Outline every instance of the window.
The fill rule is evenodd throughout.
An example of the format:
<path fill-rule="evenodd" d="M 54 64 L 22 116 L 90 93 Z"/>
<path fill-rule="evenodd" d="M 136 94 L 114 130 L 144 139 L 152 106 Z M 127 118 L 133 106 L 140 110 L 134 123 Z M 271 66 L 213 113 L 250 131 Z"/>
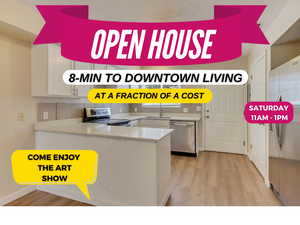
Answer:
<path fill-rule="evenodd" d="M 131 88 L 142 88 L 153 89 L 168 88 L 177 89 L 182 87 L 179 85 L 132 85 Z M 166 108 L 171 107 L 178 107 L 182 106 L 178 103 L 160 103 L 162 104 L 156 103 L 143 103 L 142 106 L 145 107 L 154 107 L 152 108 L 162 107 Z"/>

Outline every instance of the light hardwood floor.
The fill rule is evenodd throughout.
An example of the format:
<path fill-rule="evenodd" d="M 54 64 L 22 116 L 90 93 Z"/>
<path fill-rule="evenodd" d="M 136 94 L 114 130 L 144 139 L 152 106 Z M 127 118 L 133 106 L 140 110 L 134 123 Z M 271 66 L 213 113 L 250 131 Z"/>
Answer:
<path fill-rule="evenodd" d="M 269 188 L 266 187 L 262 179 L 253 164 L 248 160 L 246 156 L 223 153 L 209 152 L 203 152 L 197 158 L 182 156 L 172 156 L 172 182 L 174 189 L 167 204 L 171 206 L 183 206 L 187 205 L 202 206 L 243 206 L 280 205 L 280 203 L 275 197 Z M 64 206 L 86 206 L 87 204 L 60 197 L 39 191 L 35 191 L 27 195 L 8 204 L 12 206 L 20 205 L 37 206 Z"/>
<path fill-rule="evenodd" d="M 262 206 L 281 205 L 272 192 L 264 183 L 262 178 L 256 169 L 254 165 L 250 162 L 246 156 L 226 153 L 207 152 L 203 152 L 196 158 L 177 156 L 172 156 L 172 176 L 175 187 L 169 200 L 167 205 L 175 205 L 179 206 L 183 205 L 206 206 Z"/>
<path fill-rule="evenodd" d="M 39 191 L 34 191 L 14 201 L 7 204 L 6 206 L 91 206 L 87 204 L 80 202 L 65 198 L 50 194 L 45 192 Z"/>

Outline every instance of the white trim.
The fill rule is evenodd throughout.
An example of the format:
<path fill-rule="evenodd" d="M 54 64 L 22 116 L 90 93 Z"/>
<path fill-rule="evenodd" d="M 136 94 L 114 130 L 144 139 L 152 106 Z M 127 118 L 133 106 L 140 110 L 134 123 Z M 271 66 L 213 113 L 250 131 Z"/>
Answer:
<path fill-rule="evenodd" d="M 31 192 L 36 190 L 36 186 L 26 186 L 22 188 L 17 191 L 10 194 L 1 198 L 0 199 L 0 206 L 3 206 L 17 199 L 22 197 L 27 194 L 31 193 Z"/>
<path fill-rule="evenodd" d="M 263 124 L 265 131 L 265 149 L 264 149 L 266 156 L 265 168 L 265 173 L 263 173 L 264 171 L 260 171 L 257 166 L 255 161 L 253 159 L 253 149 L 250 149 L 250 140 L 248 143 L 248 151 L 247 155 L 250 160 L 255 166 L 261 175 L 263 179 L 265 184 L 268 187 L 270 185 L 269 180 L 269 134 L 269 128 L 268 124 Z M 268 89 L 270 65 L 270 52 L 270 48 L 265 48 L 263 52 L 250 64 L 249 65 L 249 73 L 250 77 L 252 76 L 253 72 L 253 67 L 257 65 L 260 61 L 264 59 L 264 63 L 265 67 L 264 66 L 265 78 L 264 76 L 265 82 L 265 97 L 264 101 L 268 101 Z M 249 139 L 250 131 L 249 133 L 248 131 L 248 141 Z M 250 79 L 251 83 L 250 84 L 252 87 L 252 79 Z"/>
<path fill-rule="evenodd" d="M 265 63 L 265 97 L 266 95 L 265 101 L 268 101 L 269 99 L 269 85 L 270 77 L 269 77 L 271 69 L 271 47 L 267 47 L 265 50 L 265 58 L 266 56 Z M 265 151 L 266 157 L 266 174 L 263 176 L 264 178 L 265 183 L 267 187 L 270 187 L 269 174 L 269 150 L 270 146 L 269 139 L 269 124 L 265 124 L 265 131 L 266 147 Z"/>

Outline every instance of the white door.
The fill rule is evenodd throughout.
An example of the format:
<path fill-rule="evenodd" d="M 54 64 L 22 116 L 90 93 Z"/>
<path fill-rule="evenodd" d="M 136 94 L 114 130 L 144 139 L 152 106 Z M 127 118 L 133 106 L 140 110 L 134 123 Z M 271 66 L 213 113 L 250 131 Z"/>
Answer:
<path fill-rule="evenodd" d="M 205 150 L 210 151 L 226 152 L 230 153 L 245 154 L 245 133 L 246 125 L 243 114 L 245 102 L 245 86 L 212 86 L 208 88 L 213 92 L 213 99 L 210 103 L 206 104 L 205 117 Z"/>
<path fill-rule="evenodd" d="M 73 69 L 72 68 L 72 61 L 69 60 L 61 56 L 61 50 L 60 46 L 55 44 L 52 44 L 48 46 L 48 66 L 48 92 L 50 95 L 67 96 L 71 96 L 73 95 L 72 86 L 66 85 L 63 80 L 63 73 L 67 70 Z"/>
<path fill-rule="evenodd" d="M 87 97 L 88 93 L 89 90 L 93 88 L 93 86 L 89 85 L 82 85 L 80 86 L 76 86 L 76 88 L 77 96 L 82 97 Z M 91 70 L 93 69 L 93 65 L 89 63 L 78 62 L 74 62 L 74 69 L 77 70 Z"/>
<path fill-rule="evenodd" d="M 267 148 L 267 144 L 268 126 L 261 124 L 248 124 L 249 134 L 249 157 L 254 163 L 260 172 L 266 178 L 268 173 L 267 166 L 268 157 Z M 250 88 L 251 86 L 251 92 L 250 90 L 251 96 L 250 101 L 266 101 L 267 97 L 266 92 L 266 58 L 267 57 L 263 56 L 256 61 L 251 67 L 251 72 L 252 78 Z"/>

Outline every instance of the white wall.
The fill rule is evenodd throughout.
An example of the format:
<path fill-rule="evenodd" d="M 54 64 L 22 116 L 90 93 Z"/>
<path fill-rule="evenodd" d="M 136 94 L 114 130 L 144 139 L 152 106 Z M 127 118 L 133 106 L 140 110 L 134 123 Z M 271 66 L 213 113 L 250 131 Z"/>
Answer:
<path fill-rule="evenodd" d="M 33 130 L 33 126 L 36 119 L 36 104 L 31 96 L 30 67 L 30 44 L 25 42 L 13 39 L 13 38 L 0 33 L 0 81 L 1 85 L 0 92 L 1 105 L 0 116 L 1 120 L 0 133 L 0 175 L 1 179 L 0 192 L 0 198 L 1 198 L 16 191 L 22 187 L 17 185 L 12 178 L 11 169 L 11 163 L 10 159 L 12 152 L 16 149 L 32 149 L 34 145 Z M 24 113 L 24 121 L 17 121 L 18 114 Z"/>
<path fill-rule="evenodd" d="M 2 0 L 0 4 L 0 72 L 1 73 L 0 80 L 1 84 L 0 93 L 1 105 L 0 116 L 1 120 L 0 133 L 0 175 L 1 179 L 0 192 L 0 202 L 2 203 L 11 198 L 13 193 L 20 191 L 23 187 L 16 184 L 12 177 L 11 168 L 11 154 L 16 149 L 32 149 L 34 146 L 34 133 L 33 129 L 37 116 L 36 104 L 34 100 L 31 96 L 31 83 L 30 58 L 31 45 L 28 41 L 30 37 L 37 33 L 42 25 L 42 19 L 34 9 L 16 0 Z M 21 40 L 28 40 L 26 42 Z"/>
<path fill-rule="evenodd" d="M 260 74 L 252 73 L 254 77 L 252 83 L 252 88 L 256 91 L 254 96 L 256 96 L 250 100 L 254 101 L 258 99 L 261 100 L 267 100 L 266 98 L 268 90 L 267 88 L 268 84 L 268 74 L 271 69 L 270 50 L 270 46 L 256 45 L 250 50 L 249 57 L 249 63 L 250 73 L 256 70 L 256 63 L 261 57 L 266 56 L 264 68 L 264 73 Z M 289 0 L 278 16 L 274 20 L 270 27 L 268 27 L 263 31 L 272 45 L 275 42 L 300 18 L 300 0 Z M 250 137 L 249 144 L 253 144 L 253 148 L 251 148 L 249 153 L 251 159 L 254 151 L 264 151 L 264 154 L 255 154 L 258 155 L 263 155 L 268 156 L 268 130 L 268 126 L 251 126 L 249 131 L 256 135 Z M 265 170 L 259 169 L 264 178 L 266 183 L 268 184 L 268 157 L 263 159 Z M 265 80 L 266 84 L 262 89 L 260 80 Z M 254 159 L 254 163 L 259 168 L 259 163 Z M 261 140 L 258 142 L 254 140 Z"/>

